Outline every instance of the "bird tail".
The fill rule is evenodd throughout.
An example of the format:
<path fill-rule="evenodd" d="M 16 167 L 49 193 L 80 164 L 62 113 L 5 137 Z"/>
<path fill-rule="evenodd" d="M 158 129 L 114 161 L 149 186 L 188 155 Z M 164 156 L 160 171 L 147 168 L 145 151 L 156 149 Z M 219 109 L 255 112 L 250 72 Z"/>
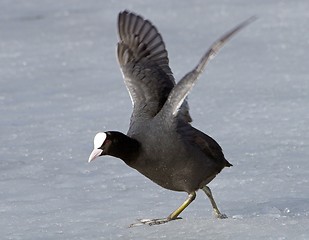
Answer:
<path fill-rule="evenodd" d="M 225 167 L 229 167 L 233 166 L 231 163 L 226 160 Z"/>

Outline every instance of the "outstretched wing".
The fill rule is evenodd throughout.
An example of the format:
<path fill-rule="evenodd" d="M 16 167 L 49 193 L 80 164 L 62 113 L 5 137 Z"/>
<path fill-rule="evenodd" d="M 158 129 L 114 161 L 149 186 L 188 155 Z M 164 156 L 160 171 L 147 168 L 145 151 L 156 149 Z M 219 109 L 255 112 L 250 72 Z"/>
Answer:
<path fill-rule="evenodd" d="M 143 118 L 145 119 L 154 117 L 161 109 L 167 99 L 169 94 L 175 85 L 175 81 L 171 70 L 169 66 L 168 54 L 165 48 L 165 45 L 160 34 L 152 23 L 133 13 L 126 11 L 119 13 L 118 22 L 118 29 L 120 39 L 118 43 L 117 50 L 118 59 L 124 78 L 125 83 L 131 97 L 133 108 L 132 118 Z M 191 121 L 188 111 L 188 106 L 185 99 L 181 112 L 184 117 L 189 121 Z"/>
<path fill-rule="evenodd" d="M 228 40 L 246 26 L 252 22 L 256 19 L 256 17 L 252 17 L 241 23 L 231 30 L 225 34 L 220 38 L 216 41 L 213 44 L 203 56 L 197 66 L 183 77 L 172 90 L 165 104 L 162 109 L 162 115 L 170 117 L 167 119 L 179 119 L 179 111 L 185 99 L 196 82 L 199 76 L 205 68 L 208 62 L 212 59 Z M 172 117 L 168 116 L 172 114 Z"/>
<path fill-rule="evenodd" d="M 216 55 L 216 54 L 227 41 L 238 32 L 257 18 L 251 17 L 234 28 L 225 34 L 214 43 L 203 56 L 197 66 L 191 71 L 185 75 L 173 89 L 170 94 L 167 100 L 160 113 L 162 116 L 167 117 L 166 119 L 173 121 L 177 123 L 177 132 L 183 137 L 181 138 L 188 142 L 193 146 L 195 146 L 201 151 L 209 158 L 216 162 L 217 167 L 217 171 L 220 172 L 223 167 L 228 167 L 233 166 L 225 158 L 221 148 L 217 142 L 209 136 L 194 128 L 189 124 L 183 122 L 179 117 L 179 109 L 183 101 L 186 97 L 196 82 L 198 77 L 202 72 L 210 59 Z"/>

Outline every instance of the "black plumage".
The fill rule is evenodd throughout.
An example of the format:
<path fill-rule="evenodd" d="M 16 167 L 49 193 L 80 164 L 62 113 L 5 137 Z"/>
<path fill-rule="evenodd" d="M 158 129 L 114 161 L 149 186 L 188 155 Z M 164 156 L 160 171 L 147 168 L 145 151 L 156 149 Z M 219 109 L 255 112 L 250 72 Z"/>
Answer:
<path fill-rule="evenodd" d="M 188 193 L 188 197 L 184 203 L 166 218 L 162 219 L 141 220 L 139 224 L 158 224 L 177 219 L 179 214 L 194 200 L 197 190 L 202 189 L 209 197 L 217 217 L 222 218 L 227 217 L 219 212 L 210 190 L 207 186 L 223 168 L 233 166 L 225 158 L 221 148 L 217 142 L 211 137 L 191 126 L 191 118 L 186 97 L 208 62 L 217 52 L 228 39 L 254 19 L 250 18 L 227 33 L 213 44 L 209 50 L 205 53 L 197 66 L 187 74 L 176 84 L 169 64 L 168 55 L 162 38 L 160 34 L 150 21 L 144 19 L 140 16 L 128 11 L 124 11 L 119 14 L 118 23 L 118 31 L 120 39 L 117 46 L 117 53 L 119 64 L 121 68 L 126 86 L 129 92 L 133 106 L 129 129 L 127 134 L 111 131 L 97 134 L 94 141 L 95 147 L 88 160 L 90 161 L 101 155 L 110 155 L 122 159 L 126 164 L 135 169 L 151 180 L 164 188 L 176 191 L 183 191 Z"/>

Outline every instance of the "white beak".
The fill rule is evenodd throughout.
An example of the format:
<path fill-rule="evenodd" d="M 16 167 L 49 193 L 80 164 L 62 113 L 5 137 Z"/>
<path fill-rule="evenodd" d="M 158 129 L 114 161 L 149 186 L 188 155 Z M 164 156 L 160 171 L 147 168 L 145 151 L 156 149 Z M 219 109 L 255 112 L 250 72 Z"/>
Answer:
<path fill-rule="evenodd" d="M 95 148 L 95 150 L 94 148 L 90 155 L 88 161 L 88 163 L 100 156 L 103 151 L 103 150 Z"/>

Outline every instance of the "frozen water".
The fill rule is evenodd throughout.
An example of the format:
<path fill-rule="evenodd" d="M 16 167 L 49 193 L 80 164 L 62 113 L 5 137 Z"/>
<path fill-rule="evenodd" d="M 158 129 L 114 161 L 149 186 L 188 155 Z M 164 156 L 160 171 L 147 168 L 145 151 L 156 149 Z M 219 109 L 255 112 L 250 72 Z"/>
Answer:
<path fill-rule="evenodd" d="M 15 0 L 0 0 L 0 7 L 0 161 L 0 234 L 2 239 L 244 239 L 309 239 L 309 161 L 309 67 L 308 1 L 304 0 L 294 1 L 248 1 L 244 0 L 226 1 L 130 1 L 68 0 L 64 1 L 38 0 L 19 1 Z M 209 202 L 203 192 L 198 192 L 198 197 L 182 214 L 183 219 L 158 226 L 148 227 L 127 228 L 135 219 L 165 217 L 186 199 L 186 194 L 169 191 L 160 188 L 118 160 L 109 157 L 101 158 L 88 165 L 87 160 L 93 146 L 95 132 L 109 130 L 127 131 L 131 109 L 131 102 L 124 86 L 115 56 L 117 13 L 124 9 L 132 10 L 151 20 L 161 32 L 168 48 L 171 66 L 177 80 L 195 65 L 209 45 L 219 36 L 243 20 L 255 14 L 260 18 L 236 36 L 209 65 L 190 95 L 189 103 L 195 126 L 210 134 L 222 145 L 226 156 L 235 167 L 225 170 L 210 184 L 220 209 L 230 217 L 225 220 L 214 219 Z"/>

